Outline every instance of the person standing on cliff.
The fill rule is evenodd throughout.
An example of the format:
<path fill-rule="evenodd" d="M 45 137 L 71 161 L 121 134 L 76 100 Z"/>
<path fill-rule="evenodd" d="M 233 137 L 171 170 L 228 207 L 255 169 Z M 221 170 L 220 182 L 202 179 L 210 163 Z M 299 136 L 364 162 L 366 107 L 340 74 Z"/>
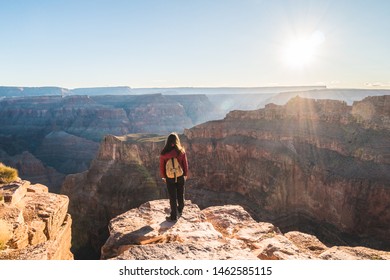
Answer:
<path fill-rule="evenodd" d="M 166 141 L 165 145 L 161 152 L 160 157 L 160 173 L 163 181 L 166 183 L 169 195 L 170 205 L 170 215 L 166 220 L 176 221 L 178 217 L 182 214 L 184 207 L 184 184 L 188 177 L 188 165 L 186 153 L 183 147 L 180 142 L 179 136 L 175 133 L 171 133 L 168 137 Z M 174 178 L 170 178 L 170 173 L 171 174 L 170 170 L 167 170 L 167 165 L 168 161 L 175 162 L 179 164 L 176 169 L 181 169 L 178 172 L 178 176 L 175 174 Z"/>

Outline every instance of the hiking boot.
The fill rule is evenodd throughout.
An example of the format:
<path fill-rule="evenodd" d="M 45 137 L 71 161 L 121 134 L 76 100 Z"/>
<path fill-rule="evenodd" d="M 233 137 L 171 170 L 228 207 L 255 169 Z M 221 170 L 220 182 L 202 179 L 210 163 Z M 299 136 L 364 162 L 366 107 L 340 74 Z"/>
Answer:
<path fill-rule="evenodd" d="M 166 219 L 168 221 L 172 221 L 173 222 L 177 221 L 177 218 L 175 217 L 167 216 Z"/>

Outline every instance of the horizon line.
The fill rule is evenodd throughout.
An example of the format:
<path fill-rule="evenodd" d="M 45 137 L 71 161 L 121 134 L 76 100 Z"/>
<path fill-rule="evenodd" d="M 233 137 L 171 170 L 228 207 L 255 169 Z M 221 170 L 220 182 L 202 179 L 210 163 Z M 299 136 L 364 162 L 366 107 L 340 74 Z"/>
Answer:
<path fill-rule="evenodd" d="M 241 88 L 250 89 L 262 88 L 260 89 L 275 88 L 310 88 L 333 89 L 354 89 L 377 90 L 390 90 L 390 85 L 383 85 L 359 86 L 361 87 L 353 86 L 348 87 L 344 86 L 340 86 L 336 87 L 325 85 L 280 85 L 258 86 L 168 86 L 138 87 L 132 87 L 128 85 L 120 85 L 94 86 L 72 87 L 64 87 L 56 85 L 34 86 L 8 85 L 0 85 L 0 88 L 19 88 L 24 89 L 51 88 L 55 88 L 67 90 L 88 89 L 93 89 L 116 88 L 127 88 L 136 90 L 139 89 L 237 89 Z"/>

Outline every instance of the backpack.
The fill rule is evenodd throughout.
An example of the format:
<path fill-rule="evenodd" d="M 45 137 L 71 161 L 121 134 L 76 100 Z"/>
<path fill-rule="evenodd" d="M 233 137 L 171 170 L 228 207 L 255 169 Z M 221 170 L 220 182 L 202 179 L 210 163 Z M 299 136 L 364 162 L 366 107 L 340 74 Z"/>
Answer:
<path fill-rule="evenodd" d="M 179 177 L 183 175 L 184 173 L 177 159 L 178 158 L 173 157 L 166 162 L 166 174 L 168 178 L 175 178 L 175 182 L 177 182 L 177 177 Z"/>

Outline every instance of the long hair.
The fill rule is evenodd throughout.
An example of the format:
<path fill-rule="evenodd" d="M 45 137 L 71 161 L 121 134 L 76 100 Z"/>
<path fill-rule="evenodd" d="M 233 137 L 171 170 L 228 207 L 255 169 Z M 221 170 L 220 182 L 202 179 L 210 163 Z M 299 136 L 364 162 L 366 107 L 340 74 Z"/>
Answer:
<path fill-rule="evenodd" d="M 173 150 L 174 149 L 180 154 L 185 153 L 185 150 L 183 146 L 181 145 L 179 137 L 177 134 L 178 133 L 171 133 L 168 137 L 166 141 L 165 145 L 162 151 L 161 150 L 161 155 L 165 154 Z"/>

